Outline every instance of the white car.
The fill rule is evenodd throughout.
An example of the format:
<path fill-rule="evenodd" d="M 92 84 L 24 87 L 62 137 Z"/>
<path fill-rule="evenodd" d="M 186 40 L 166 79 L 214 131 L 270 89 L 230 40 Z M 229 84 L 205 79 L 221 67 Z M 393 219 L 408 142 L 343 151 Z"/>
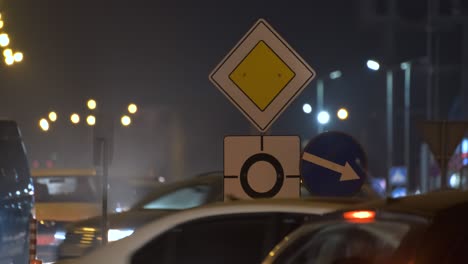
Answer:
<path fill-rule="evenodd" d="M 361 200 L 352 199 L 308 198 L 309 199 L 283 200 L 276 199 L 245 201 L 235 201 L 204 206 L 168 215 L 139 228 L 130 236 L 97 249 L 89 254 L 77 259 L 57 263 L 110 263 L 114 264 L 127 263 L 131 264 L 150 263 L 259 263 L 282 238 L 305 222 L 318 218 L 323 214 L 332 212 L 361 202 Z"/>

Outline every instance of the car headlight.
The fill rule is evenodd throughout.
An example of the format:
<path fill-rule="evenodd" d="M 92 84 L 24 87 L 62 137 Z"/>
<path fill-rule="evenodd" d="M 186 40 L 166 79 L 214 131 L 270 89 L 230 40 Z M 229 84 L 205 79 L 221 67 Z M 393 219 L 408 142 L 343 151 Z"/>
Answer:
<path fill-rule="evenodd" d="M 109 229 L 108 232 L 108 241 L 111 242 L 119 240 L 129 236 L 133 234 L 134 230 L 128 229 Z"/>
<path fill-rule="evenodd" d="M 66 236 L 66 233 L 63 231 L 57 231 L 54 236 L 55 239 L 58 240 L 65 240 Z"/>

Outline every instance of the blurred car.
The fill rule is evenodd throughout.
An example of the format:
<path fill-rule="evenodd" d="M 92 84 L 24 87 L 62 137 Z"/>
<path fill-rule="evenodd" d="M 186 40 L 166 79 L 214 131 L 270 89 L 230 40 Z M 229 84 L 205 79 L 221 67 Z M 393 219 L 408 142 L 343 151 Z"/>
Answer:
<path fill-rule="evenodd" d="M 153 220 L 172 212 L 191 208 L 218 201 L 223 201 L 223 171 L 217 171 L 198 175 L 190 179 L 179 182 L 164 185 L 158 188 L 151 194 L 135 205 L 129 210 L 122 213 L 109 215 L 109 222 L 108 241 L 115 241 L 120 239 L 131 233 L 137 228 Z M 97 217 L 77 222 L 67 227 L 66 238 L 59 248 L 58 253 L 58 259 L 77 258 L 101 245 L 102 235 L 100 231 L 101 225 L 102 217 Z M 380 197 L 364 186 L 361 191 L 355 196 L 365 199 L 374 199 Z M 301 196 L 306 197 L 312 196 L 302 187 Z"/>
<path fill-rule="evenodd" d="M 58 246 L 65 238 L 65 225 L 73 222 L 99 215 L 100 213 L 99 185 L 95 169 L 32 169 L 31 172 L 33 179 L 35 191 L 36 211 L 36 217 L 38 221 L 37 236 L 37 250 L 38 258 L 46 262 L 50 262 L 55 260 Z"/>
<path fill-rule="evenodd" d="M 222 172 L 213 172 L 197 176 L 188 180 L 162 185 L 126 212 L 110 214 L 108 218 L 109 223 L 108 240 L 113 241 L 120 239 L 133 232 L 137 227 L 175 211 L 192 208 L 209 203 L 223 200 L 223 176 Z M 67 228 L 65 239 L 58 249 L 58 259 L 74 258 L 79 257 L 88 252 L 101 245 L 102 238 L 101 229 L 102 217 L 96 217 L 70 224 Z"/>
<path fill-rule="evenodd" d="M 345 264 L 349 263 L 370 264 L 379 263 L 383 264 L 404 263 L 419 264 L 468 263 L 468 192 L 452 191 L 445 191 L 422 195 L 368 203 L 326 216 L 327 220 L 306 224 L 287 236 L 271 251 L 263 262 L 265 264 L 306 263 L 329 264 Z"/>
<path fill-rule="evenodd" d="M 134 264 L 145 263 L 234 263 L 259 263 L 274 245 L 290 232 L 306 221 L 317 220 L 323 214 L 348 207 L 363 201 L 358 199 L 307 198 L 286 200 L 280 199 L 272 199 L 241 201 L 232 201 L 203 206 L 165 216 L 138 229 L 130 236 L 102 247 L 71 263 L 130 263 Z"/>
<path fill-rule="evenodd" d="M 30 223 L 34 222 L 33 217 L 33 187 L 25 149 L 20 130 L 16 122 L 7 120 L 0 120 L 0 242 L 0 263 L 17 263 L 24 264 L 28 263 L 30 256 L 29 252 L 35 245 L 30 244 Z"/>

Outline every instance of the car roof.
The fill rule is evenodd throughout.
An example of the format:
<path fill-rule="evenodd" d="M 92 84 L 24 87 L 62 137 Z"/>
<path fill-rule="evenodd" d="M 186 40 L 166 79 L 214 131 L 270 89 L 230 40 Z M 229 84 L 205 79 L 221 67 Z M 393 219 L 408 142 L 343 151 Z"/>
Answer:
<path fill-rule="evenodd" d="M 425 194 L 398 198 L 390 198 L 373 201 L 361 204 L 349 210 L 362 209 L 371 209 L 388 211 L 414 214 L 426 217 L 431 217 L 437 214 L 441 211 L 445 210 L 460 204 L 467 203 L 468 201 L 468 191 L 448 190 L 438 191 Z"/>

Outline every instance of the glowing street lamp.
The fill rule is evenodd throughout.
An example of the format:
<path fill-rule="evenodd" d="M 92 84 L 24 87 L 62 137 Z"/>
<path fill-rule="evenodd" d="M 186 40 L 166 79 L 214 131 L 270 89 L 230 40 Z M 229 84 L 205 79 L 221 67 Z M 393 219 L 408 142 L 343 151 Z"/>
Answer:
<path fill-rule="evenodd" d="M 136 113 L 138 109 L 136 105 L 137 104 L 133 104 L 133 103 L 129 105 L 128 108 L 129 113 L 134 114 Z"/>
<path fill-rule="evenodd" d="M 8 48 L 4 50 L 3 53 L 4 57 L 9 57 L 13 56 L 13 53 L 11 49 Z"/>
<path fill-rule="evenodd" d="M 9 45 L 10 41 L 8 34 L 4 33 L 3 33 L 1 34 L 0 35 L 0 45 L 1 47 L 5 47 Z"/>
<path fill-rule="evenodd" d="M 131 123 L 131 118 L 129 116 L 125 115 L 123 117 L 122 115 L 121 122 L 123 126 L 129 126 Z"/>
<path fill-rule="evenodd" d="M 4 27 L 4 21 L 2 20 L 0 20 L 0 29 Z"/>
<path fill-rule="evenodd" d="M 89 115 L 86 120 L 88 125 L 90 126 L 94 126 L 96 124 L 96 120 L 95 116 L 91 115 Z"/>
<path fill-rule="evenodd" d="M 71 122 L 74 124 L 78 124 L 80 121 L 80 116 L 78 114 L 74 113 L 73 113 L 70 118 Z"/>
<path fill-rule="evenodd" d="M 97 102 L 93 99 L 89 99 L 87 103 L 87 107 L 91 110 L 92 110 L 96 109 L 97 105 Z"/>
<path fill-rule="evenodd" d="M 5 58 L 5 63 L 10 66 L 11 64 L 12 66 L 14 62 L 14 58 L 11 56 Z"/>
<path fill-rule="evenodd" d="M 17 52 L 13 55 L 15 62 L 20 62 L 22 61 L 24 57 L 22 52 Z"/>
<path fill-rule="evenodd" d="M 39 124 L 40 128 L 45 132 L 49 130 L 50 126 L 49 128 L 49 123 L 45 118 L 41 118 L 43 119 L 40 119 Z"/>
<path fill-rule="evenodd" d="M 330 120 L 330 116 L 328 112 L 326 111 L 322 111 L 317 115 L 317 119 L 320 124 L 323 125 L 327 124 Z"/>
<path fill-rule="evenodd" d="M 303 105 L 303 109 L 304 113 L 309 114 L 312 112 L 312 106 L 309 104 L 307 103 Z"/>
<path fill-rule="evenodd" d="M 56 113 L 54 112 L 50 112 L 48 116 L 50 121 L 53 122 L 55 122 L 56 121 L 58 117 Z"/>
<path fill-rule="evenodd" d="M 380 69 L 380 65 L 379 62 L 378 62 L 374 60 L 368 60 L 367 62 L 367 66 L 370 70 L 377 71 Z"/>
<path fill-rule="evenodd" d="M 338 110 L 337 113 L 337 117 L 341 120 L 346 120 L 348 118 L 349 114 L 347 110 L 348 109 L 342 108 Z"/>

